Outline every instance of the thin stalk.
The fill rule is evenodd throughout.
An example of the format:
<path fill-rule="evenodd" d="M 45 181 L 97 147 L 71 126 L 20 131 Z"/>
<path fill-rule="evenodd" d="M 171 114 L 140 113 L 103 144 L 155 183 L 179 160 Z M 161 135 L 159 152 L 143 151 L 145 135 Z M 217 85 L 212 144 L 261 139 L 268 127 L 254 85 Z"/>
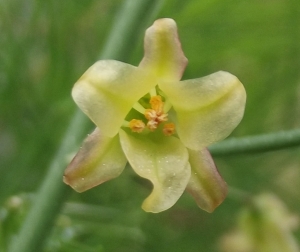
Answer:
<path fill-rule="evenodd" d="M 114 27 L 118 27 L 116 32 L 111 32 L 107 39 L 103 49 L 100 56 L 101 59 L 114 59 L 123 60 L 129 57 L 134 48 L 132 44 L 133 40 L 132 38 L 136 38 L 136 34 L 144 31 L 145 27 L 149 26 L 149 22 L 153 19 L 161 8 L 165 0 L 143 0 L 139 1 L 135 0 L 128 0 L 124 2 L 123 7 L 117 15 L 116 15 L 114 23 Z M 124 50 L 125 47 L 128 50 Z M 115 45 L 112 47 L 111 45 Z"/>
<path fill-rule="evenodd" d="M 232 138 L 213 145 L 208 148 L 214 156 L 224 156 L 240 154 L 246 154 L 266 152 L 284 149 L 294 147 L 300 146 L 300 129 L 296 129 L 288 131 L 283 131 L 272 133 L 264 134 L 239 138 Z"/>
<path fill-rule="evenodd" d="M 25 252 L 42 251 L 42 247 L 54 224 L 57 216 L 60 212 L 63 204 L 70 193 L 71 189 L 62 183 L 62 179 L 63 173 L 71 155 L 78 148 L 84 134 L 86 134 L 89 123 L 87 119 L 81 112 L 77 111 L 72 119 L 59 149 L 50 165 L 47 173 L 38 192 L 36 199 L 25 220 L 18 236 L 12 243 L 8 251 L 11 252 Z M 140 1 L 132 0 L 127 0 L 122 7 L 120 12 L 117 17 L 100 58 L 108 58 L 123 59 L 129 50 L 131 52 L 132 45 L 139 35 L 137 31 L 141 31 L 142 27 L 141 24 L 146 24 L 153 16 L 155 11 L 158 11 L 163 1 L 161 0 L 144 0 Z"/>

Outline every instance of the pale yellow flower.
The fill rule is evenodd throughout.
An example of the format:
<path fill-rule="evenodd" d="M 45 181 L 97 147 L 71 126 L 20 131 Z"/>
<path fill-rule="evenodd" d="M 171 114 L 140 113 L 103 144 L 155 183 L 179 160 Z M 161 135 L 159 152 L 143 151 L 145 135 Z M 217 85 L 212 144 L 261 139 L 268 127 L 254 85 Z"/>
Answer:
<path fill-rule="evenodd" d="M 168 209 L 175 203 L 186 189 L 192 194 L 201 208 L 209 212 L 213 211 L 225 198 L 227 191 L 227 186 L 219 174 L 206 147 L 211 144 L 228 136 L 241 120 L 244 112 L 246 96 L 244 88 L 238 79 L 229 73 L 221 71 L 202 78 L 180 81 L 187 62 L 182 50 L 174 20 L 165 18 L 157 20 L 146 32 L 144 44 L 145 54 L 143 59 L 138 67 L 114 60 L 102 60 L 97 62 L 87 70 L 74 86 L 72 93 L 74 100 L 84 113 L 96 124 L 97 128 L 85 141 L 81 149 L 66 170 L 64 181 L 79 192 L 84 191 L 118 176 L 123 170 L 128 161 L 138 175 L 151 181 L 153 185 L 153 191 L 141 206 L 145 211 L 158 212 Z"/>

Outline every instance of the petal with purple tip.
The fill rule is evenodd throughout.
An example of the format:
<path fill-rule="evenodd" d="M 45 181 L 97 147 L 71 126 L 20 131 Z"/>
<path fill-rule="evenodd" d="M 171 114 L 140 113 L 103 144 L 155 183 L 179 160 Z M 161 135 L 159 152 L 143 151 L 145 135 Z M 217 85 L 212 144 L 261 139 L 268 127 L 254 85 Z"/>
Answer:
<path fill-rule="evenodd" d="M 177 26 L 174 20 L 168 18 L 164 18 L 155 21 L 153 25 L 149 28 L 146 31 L 144 42 L 144 51 L 145 49 L 144 57 L 140 64 L 140 67 L 152 71 L 152 73 L 160 79 L 171 81 L 180 80 L 188 61 L 184 54 L 182 50 L 180 41 L 178 35 Z"/>
<path fill-rule="evenodd" d="M 220 175 L 208 150 L 204 148 L 202 151 L 198 151 L 188 150 L 189 154 L 189 160 L 191 167 L 191 177 L 187 187 L 187 191 L 191 193 L 200 208 L 208 212 L 213 212 L 215 208 L 221 204 L 225 198 L 227 194 L 227 185 Z"/>
<path fill-rule="evenodd" d="M 86 138 L 82 146 L 65 171 L 64 178 L 64 182 L 69 185 L 78 192 L 82 192 L 120 175 L 124 168 L 127 162 L 126 158 L 124 155 L 119 142 L 119 135 L 113 138 L 109 138 L 102 135 L 97 127 L 94 132 Z"/>

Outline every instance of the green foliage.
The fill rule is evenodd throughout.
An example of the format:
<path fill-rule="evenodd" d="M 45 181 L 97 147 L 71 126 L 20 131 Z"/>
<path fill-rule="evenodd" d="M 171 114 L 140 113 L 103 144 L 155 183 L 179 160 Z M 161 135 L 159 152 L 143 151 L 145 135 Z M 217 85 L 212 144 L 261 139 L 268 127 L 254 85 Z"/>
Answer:
<path fill-rule="evenodd" d="M 96 61 L 122 1 L 70 0 L 63 1 L 17 0 L 0 0 L 0 206 L 0 251 L 6 251 L 9 242 L 13 240 L 23 222 L 33 196 L 27 196 L 37 191 L 46 173 L 47 168 L 60 144 L 63 135 L 75 111 L 76 107 L 70 96 L 72 85 L 91 64 Z M 300 126 L 300 70 L 300 2 L 296 0 L 251 1 L 231 0 L 176 1 L 168 0 L 157 17 L 169 17 L 176 20 L 184 51 L 190 62 L 183 79 L 199 77 L 220 70 L 226 70 L 239 77 L 246 89 L 248 97 L 245 117 L 233 136 L 244 136 L 296 128 Z M 61 213 L 44 251 L 70 252 L 133 251 L 217 251 L 217 241 L 234 223 L 236 214 L 243 203 L 229 197 L 212 215 L 199 210 L 188 193 L 184 195 L 174 207 L 163 213 L 156 215 L 145 213 L 140 209 L 141 203 L 151 189 L 148 182 L 136 177 L 127 166 L 125 172 L 118 179 L 111 181 L 82 194 L 73 193 Z M 290 150 L 248 155 L 226 156 L 215 159 L 221 173 L 229 185 L 252 194 L 264 191 L 272 191 L 282 198 L 292 211 L 300 212 L 300 190 L 299 148 Z M 131 57 L 126 61 L 137 65 L 142 56 L 142 35 L 136 46 L 131 49 Z M 11 207 L 11 195 L 20 194 L 23 204 Z"/>

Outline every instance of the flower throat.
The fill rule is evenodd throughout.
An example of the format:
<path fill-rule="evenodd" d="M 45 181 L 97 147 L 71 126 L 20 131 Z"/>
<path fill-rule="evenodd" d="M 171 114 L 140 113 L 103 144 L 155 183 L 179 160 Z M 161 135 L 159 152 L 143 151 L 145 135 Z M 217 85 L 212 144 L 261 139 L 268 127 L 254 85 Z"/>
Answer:
<path fill-rule="evenodd" d="M 153 132 L 157 130 L 157 129 L 161 129 L 164 135 L 169 136 L 173 135 L 175 132 L 175 127 L 174 123 L 168 121 L 168 111 L 171 109 L 172 105 L 170 104 L 161 90 L 157 91 L 154 87 L 150 92 L 143 97 L 136 103 L 134 104 L 133 109 L 128 113 L 122 127 L 129 127 L 132 132 L 140 133 L 145 132 Z"/>

